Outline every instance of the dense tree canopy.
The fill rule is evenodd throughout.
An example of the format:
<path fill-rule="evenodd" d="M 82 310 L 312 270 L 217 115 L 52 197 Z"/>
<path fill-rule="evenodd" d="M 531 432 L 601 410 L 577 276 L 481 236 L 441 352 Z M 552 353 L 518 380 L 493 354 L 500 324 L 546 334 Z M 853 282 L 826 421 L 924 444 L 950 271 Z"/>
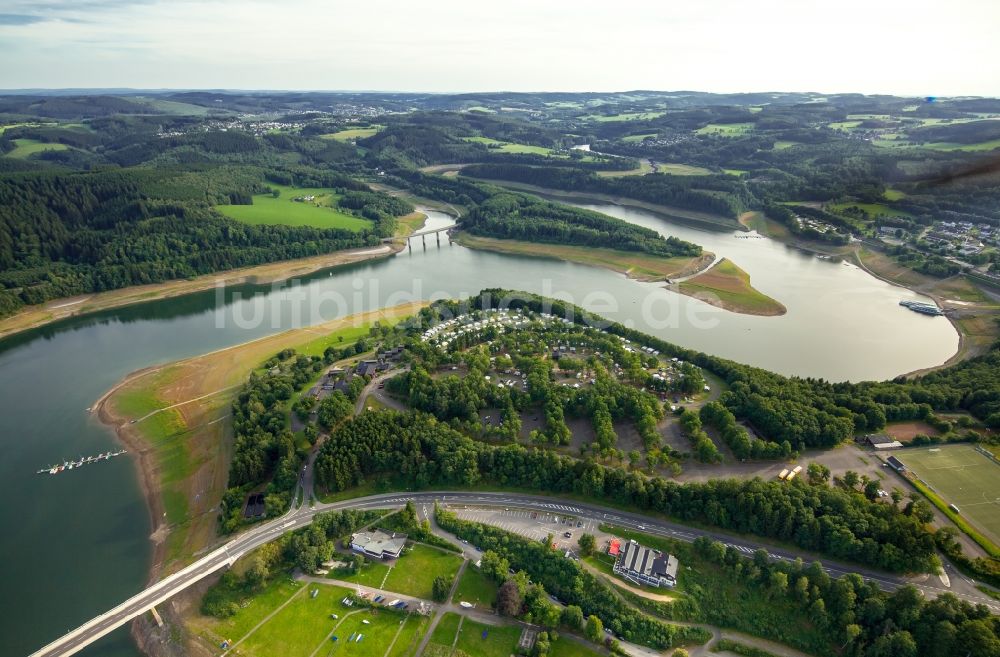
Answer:
<path fill-rule="evenodd" d="M 893 570 L 929 569 L 934 563 L 934 540 L 921 521 L 888 505 L 870 502 L 864 496 L 823 486 L 785 485 L 780 482 L 721 480 L 683 485 L 642 474 L 517 445 L 493 446 L 471 439 L 422 413 L 368 412 L 344 424 L 325 441 L 315 464 L 317 482 L 335 492 L 357 486 L 371 477 L 400 478 L 416 488 L 453 485 L 466 487 L 491 483 L 504 486 L 527 487 L 552 493 L 570 492 L 604 500 L 611 500 L 689 521 L 700 522 L 735 531 L 776 538 L 808 550 Z"/>
<path fill-rule="evenodd" d="M 0 313 L 7 314 L 23 304 L 37 304 L 53 298 L 157 282 L 279 260 L 310 256 L 347 248 L 373 245 L 392 230 L 393 215 L 410 207 L 388 196 L 361 191 L 345 194 L 347 206 L 377 221 L 372 229 L 359 232 L 337 229 L 245 224 L 222 217 L 209 206 L 220 203 L 246 202 L 250 195 L 267 189 L 262 170 L 253 168 L 211 167 L 200 170 L 123 170 L 65 174 L 48 172 L 15 174 L 0 178 Z M 343 177 L 327 176 L 329 182 L 345 183 Z M 384 227 L 378 220 L 390 221 Z"/>
<path fill-rule="evenodd" d="M 610 247 L 631 251 L 638 251 L 666 257 L 677 256 L 696 256 L 701 254 L 701 247 L 673 237 L 665 238 L 655 231 L 595 212 L 544 201 L 523 194 L 503 193 L 495 195 L 479 204 L 460 220 L 461 227 L 473 234 L 519 240 L 597 247 Z"/>

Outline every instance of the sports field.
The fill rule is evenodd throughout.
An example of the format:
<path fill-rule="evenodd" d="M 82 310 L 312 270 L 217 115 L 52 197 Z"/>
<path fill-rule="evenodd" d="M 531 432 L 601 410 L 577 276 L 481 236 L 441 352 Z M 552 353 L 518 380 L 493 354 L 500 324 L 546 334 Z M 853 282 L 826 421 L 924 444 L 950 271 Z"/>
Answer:
<path fill-rule="evenodd" d="M 336 655 L 352 655 L 356 657 L 411 657 L 427 627 L 427 618 L 418 615 L 401 613 L 393 610 L 352 608 L 344 606 L 341 600 L 352 591 L 341 587 L 311 584 L 304 587 L 299 583 L 289 584 L 286 580 L 271 586 L 264 596 L 253 599 L 247 608 L 241 608 L 234 617 L 221 621 L 209 619 L 203 624 L 201 634 L 213 644 L 227 638 L 231 643 L 232 654 L 256 657 L 332 657 Z"/>
<path fill-rule="evenodd" d="M 905 450 L 894 454 L 904 465 L 933 488 L 936 493 L 948 503 L 956 505 L 961 510 L 961 515 L 995 542 L 1000 542 L 1000 466 L 968 445 L 949 445 L 937 447 Z"/>

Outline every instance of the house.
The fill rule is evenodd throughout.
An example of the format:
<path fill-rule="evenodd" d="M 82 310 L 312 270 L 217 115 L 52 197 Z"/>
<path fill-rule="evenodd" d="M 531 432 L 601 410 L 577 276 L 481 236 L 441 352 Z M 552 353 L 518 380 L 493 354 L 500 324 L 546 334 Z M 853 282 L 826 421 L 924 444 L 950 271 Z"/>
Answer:
<path fill-rule="evenodd" d="M 378 360 L 364 360 L 359 362 L 355 371 L 359 376 L 372 376 L 378 371 L 380 364 Z"/>
<path fill-rule="evenodd" d="M 389 533 L 377 529 L 371 532 L 360 532 L 352 535 L 351 542 L 351 547 L 354 551 L 378 559 L 399 558 L 407 540 L 407 534 Z"/>
<path fill-rule="evenodd" d="M 610 541 L 607 553 L 611 556 L 617 557 L 620 553 L 621 549 L 621 542 L 618 538 L 614 538 Z"/>
<path fill-rule="evenodd" d="M 903 447 L 903 444 L 884 434 L 870 434 L 865 437 L 866 442 L 873 448 L 877 450 L 881 450 L 899 448 Z"/>
<path fill-rule="evenodd" d="M 902 462 L 898 460 L 895 456 L 889 456 L 886 462 L 891 467 L 898 472 L 904 472 L 906 468 Z"/>
<path fill-rule="evenodd" d="M 404 347 L 400 345 L 381 352 L 378 355 L 379 360 L 385 362 L 392 362 L 398 360 L 404 351 Z"/>
<path fill-rule="evenodd" d="M 676 583 L 678 560 L 674 556 L 642 546 L 633 539 L 622 546 L 614 566 L 613 571 L 624 578 L 639 583 L 656 587 L 665 586 L 673 587 Z"/>
<path fill-rule="evenodd" d="M 346 394 L 350 391 L 350 382 L 354 375 L 348 374 L 348 375 L 336 381 L 334 385 L 334 390 L 338 390 Z"/>

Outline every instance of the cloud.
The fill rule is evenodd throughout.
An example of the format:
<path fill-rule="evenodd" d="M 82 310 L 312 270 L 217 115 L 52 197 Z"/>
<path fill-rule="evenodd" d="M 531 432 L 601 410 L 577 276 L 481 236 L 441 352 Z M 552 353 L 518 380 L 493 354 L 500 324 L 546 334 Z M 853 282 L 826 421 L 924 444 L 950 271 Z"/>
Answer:
<path fill-rule="evenodd" d="M 507 0 L 500 4 L 451 0 L 417 3 L 407 0 L 367 0 L 363 3 L 325 0 L 0 0 L 1 88 L 107 86 L 287 89 L 404 89 L 412 91 L 690 89 L 711 91 L 794 90 L 950 95 L 1000 94 L 1000 45 L 991 31 L 1000 19 L 1000 4 L 993 0 L 952 0 L 953 10 L 942 14 L 936 0 L 841 0 L 838 11 L 798 0 L 666 2 L 609 3 L 605 0 L 576 0 L 572 3 Z"/>
<path fill-rule="evenodd" d="M 0 13 L 0 25 L 14 25 L 12 26 L 28 25 L 36 23 L 43 22 L 45 19 L 39 16 L 24 14 L 16 14 Z"/>

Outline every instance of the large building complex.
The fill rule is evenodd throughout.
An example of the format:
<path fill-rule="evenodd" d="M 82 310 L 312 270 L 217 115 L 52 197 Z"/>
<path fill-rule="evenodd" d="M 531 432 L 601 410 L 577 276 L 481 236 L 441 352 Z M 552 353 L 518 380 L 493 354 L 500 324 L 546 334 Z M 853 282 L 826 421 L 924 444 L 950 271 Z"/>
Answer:
<path fill-rule="evenodd" d="M 398 558 L 403 550 L 407 538 L 407 534 L 389 533 L 377 529 L 371 532 L 360 532 L 351 536 L 351 548 L 355 551 L 377 559 Z"/>
<path fill-rule="evenodd" d="M 617 553 L 617 558 L 613 570 L 617 574 L 626 579 L 639 583 L 656 587 L 665 586 L 673 587 L 676 583 L 678 564 L 676 557 L 642 546 L 633 539 L 623 544 L 616 541 L 612 542 L 610 553 Z"/>

